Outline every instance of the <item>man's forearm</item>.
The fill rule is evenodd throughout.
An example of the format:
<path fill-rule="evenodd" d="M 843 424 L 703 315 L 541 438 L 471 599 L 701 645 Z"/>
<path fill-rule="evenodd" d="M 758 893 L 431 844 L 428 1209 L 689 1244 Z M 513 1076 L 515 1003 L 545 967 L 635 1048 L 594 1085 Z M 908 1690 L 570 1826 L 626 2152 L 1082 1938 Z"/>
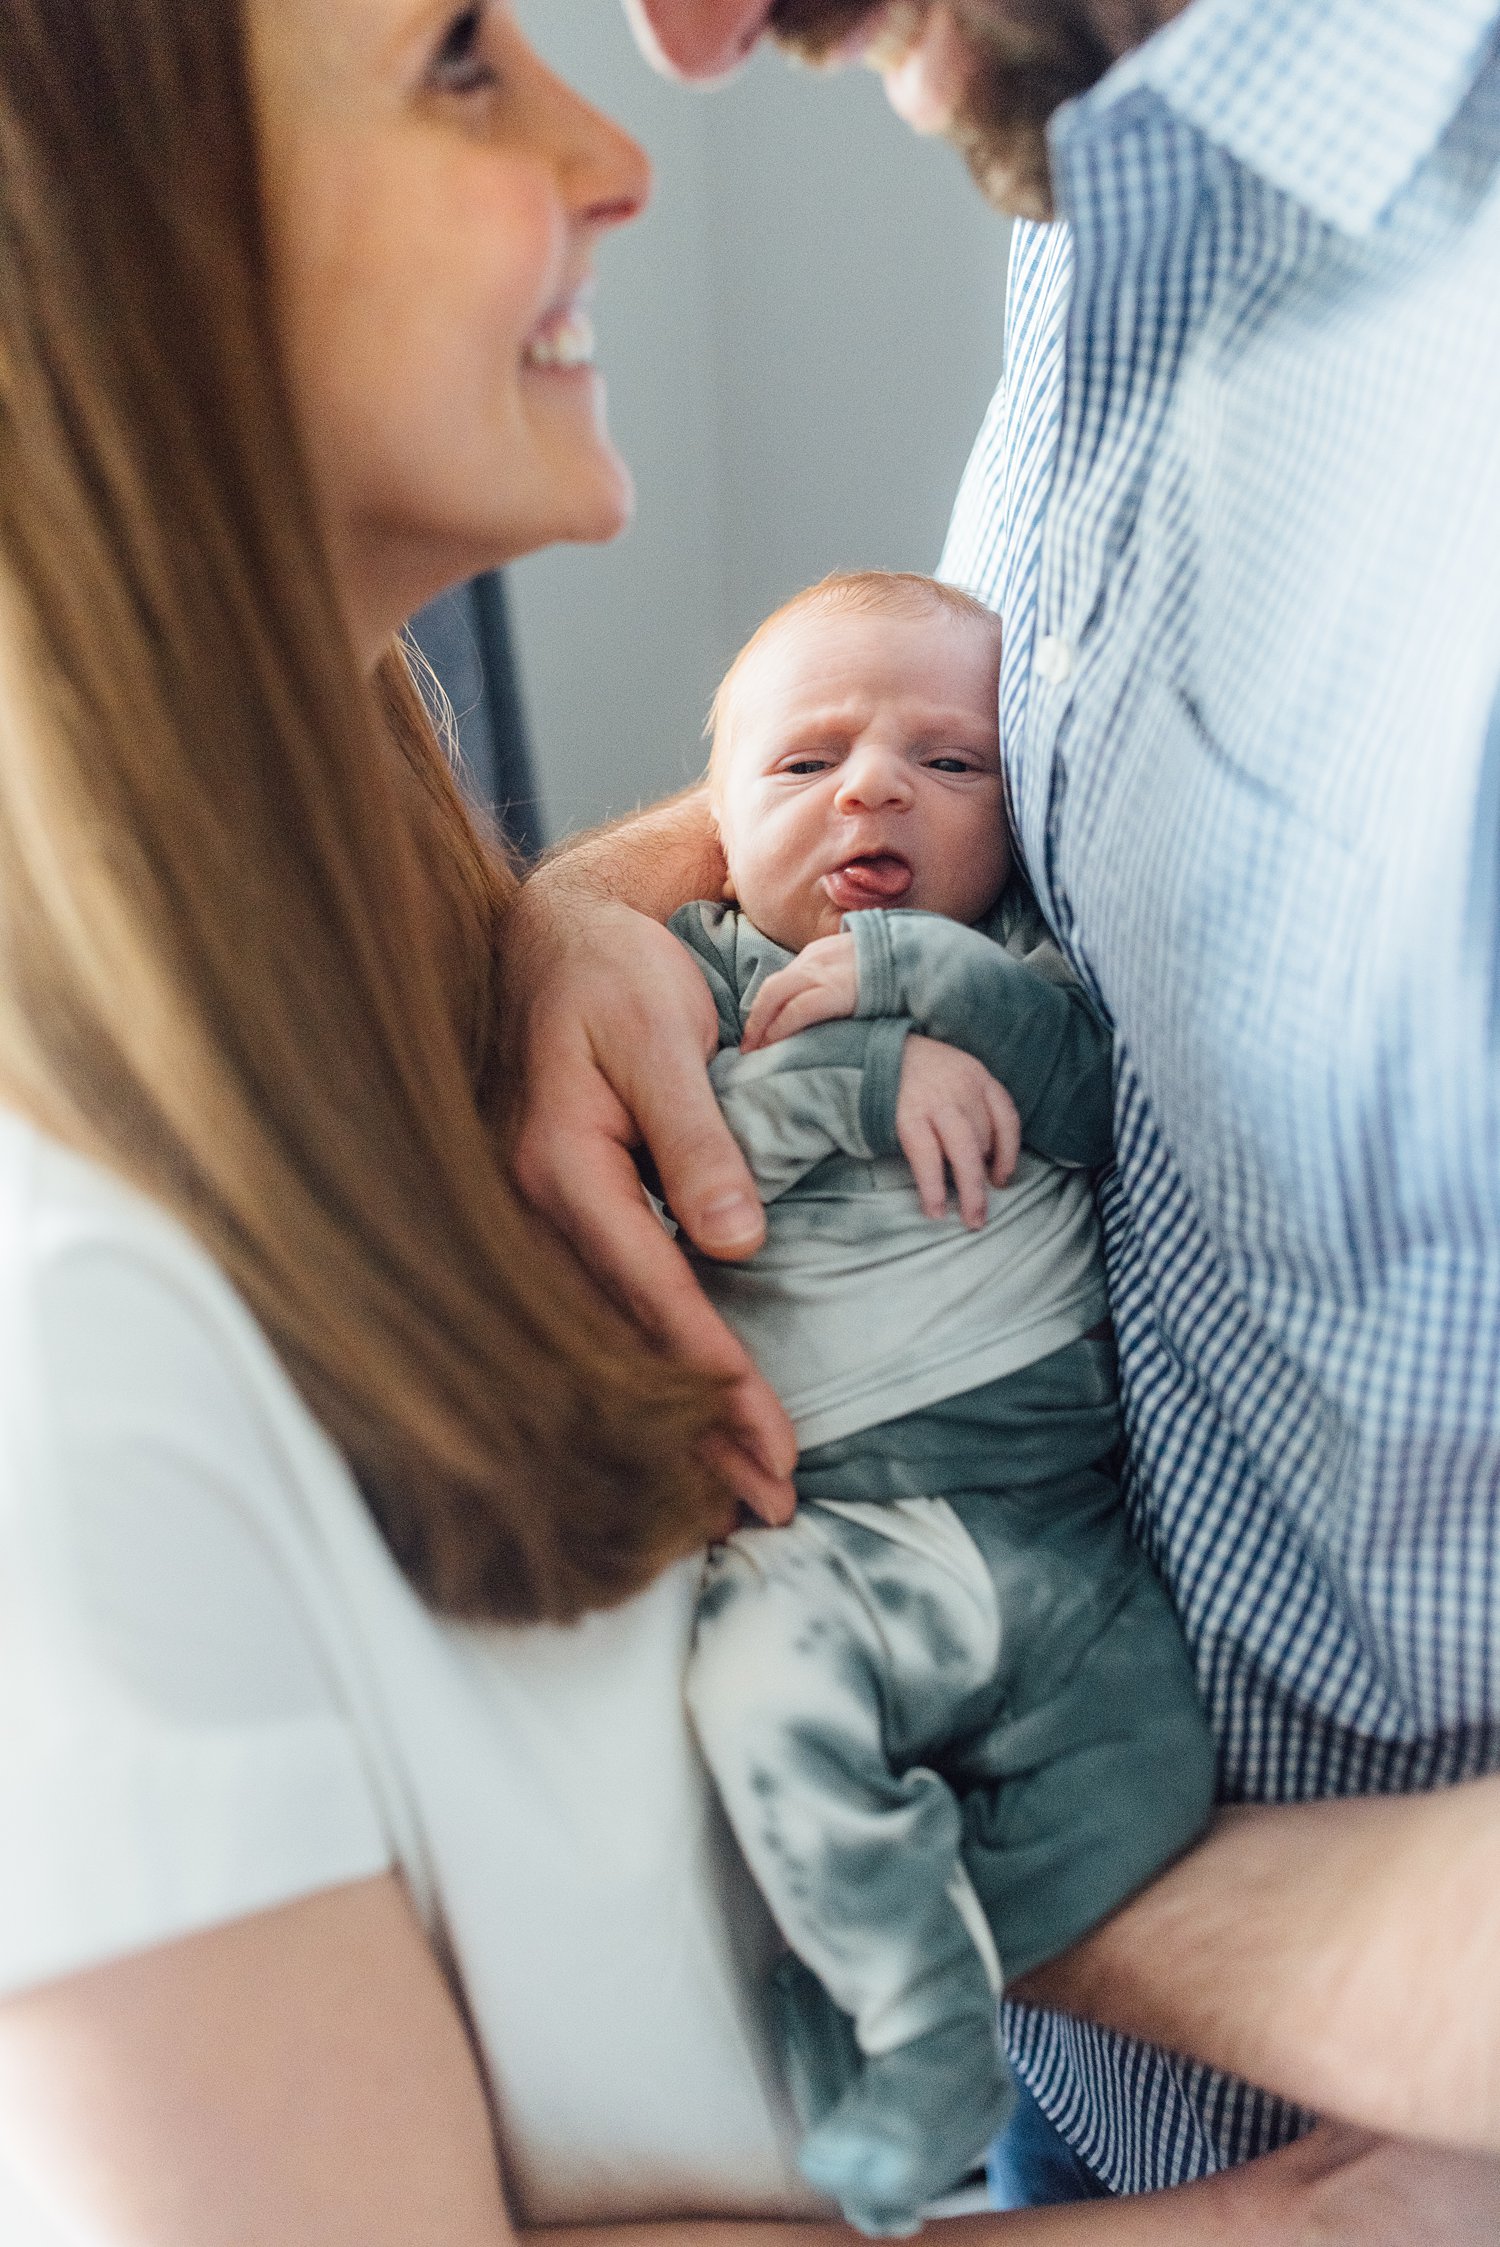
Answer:
<path fill-rule="evenodd" d="M 565 910 L 571 904 L 621 902 L 664 923 L 681 906 L 697 898 L 716 898 L 721 894 L 727 868 L 710 813 L 706 789 L 699 787 L 623 820 L 570 840 L 546 858 L 526 884 Z"/>
<path fill-rule="evenodd" d="M 1440 1793 L 1228 1811 L 1205 1842 L 1064 1958 L 1028 1977 L 1014 1994 L 1077 2013 L 1224 2068 L 1320 2112 L 1435 2143 L 1500 2150 L 1500 1779 L 1486 1779 Z"/>

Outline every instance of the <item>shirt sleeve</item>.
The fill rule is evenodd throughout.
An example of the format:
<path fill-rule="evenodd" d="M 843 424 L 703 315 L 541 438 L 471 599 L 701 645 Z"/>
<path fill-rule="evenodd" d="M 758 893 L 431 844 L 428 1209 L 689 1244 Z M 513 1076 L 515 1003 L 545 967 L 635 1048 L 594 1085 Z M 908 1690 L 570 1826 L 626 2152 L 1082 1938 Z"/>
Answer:
<path fill-rule="evenodd" d="M 736 1048 L 720 1052 L 709 1071 L 725 1119 L 749 1163 L 763 1202 L 774 1201 L 831 1154 L 840 1153 L 863 1160 L 899 1153 L 894 1116 L 909 1022 L 891 1020 L 837 1021 L 821 1024 L 747 1055 Z"/>
<path fill-rule="evenodd" d="M 1022 959 L 981 931 L 930 913 L 875 908 L 847 915 L 845 925 L 855 940 L 859 982 L 859 1016 L 908 1018 L 920 1031 L 972 1053 L 1009 1092 L 1017 1107 L 1026 1144 L 1053 1161 L 1083 1168 L 1103 1164 L 1112 1156 L 1112 1048 L 1109 1036 L 1052 946 Z"/>
<path fill-rule="evenodd" d="M 236 1355 L 235 1335 L 191 1273 L 114 1240 L 81 1238 L 31 1262 L 10 1297 L 0 1479 L 0 1995 L 386 1869 L 393 1855 L 355 1737 L 324 1664 L 297 1541 L 298 1490 L 270 1408 Z"/>

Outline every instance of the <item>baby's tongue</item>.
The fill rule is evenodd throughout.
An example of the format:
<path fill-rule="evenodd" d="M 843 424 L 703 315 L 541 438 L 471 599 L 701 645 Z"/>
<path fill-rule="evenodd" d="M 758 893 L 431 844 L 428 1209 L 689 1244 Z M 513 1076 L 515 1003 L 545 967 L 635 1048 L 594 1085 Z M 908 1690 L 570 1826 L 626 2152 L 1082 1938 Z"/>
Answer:
<path fill-rule="evenodd" d="M 904 896 L 912 885 L 912 872 L 904 860 L 892 854 L 878 854 L 850 862 L 826 877 L 826 885 L 833 902 L 847 910 L 890 904 Z"/>

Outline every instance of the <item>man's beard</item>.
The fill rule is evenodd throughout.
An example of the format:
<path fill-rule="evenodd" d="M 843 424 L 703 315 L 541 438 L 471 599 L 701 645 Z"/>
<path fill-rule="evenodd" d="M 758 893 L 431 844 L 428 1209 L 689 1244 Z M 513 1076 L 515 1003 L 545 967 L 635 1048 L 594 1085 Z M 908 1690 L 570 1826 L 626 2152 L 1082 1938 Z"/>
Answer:
<path fill-rule="evenodd" d="M 1097 26 L 1097 17 L 1108 16 L 1115 31 L 1122 16 L 1137 37 L 1146 35 L 1159 15 L 1151 0 L 946 0 L 974 60 L 967 87 L 944 133 L 963 155 L 981 191 L 996 207 L 1035 219 L 1054 215 L 1045 136 L 1048 120 L 1064 102 L 1090 87 L 1106 72 L 1130 36 L 1111 46 Z M 774 0 L 770 28 L 784 45 L 814 63 L 828 59 L 871 15 L 871 0 Z M 914 29 L 919 26 L 929 0 L 906 0 Z"/>

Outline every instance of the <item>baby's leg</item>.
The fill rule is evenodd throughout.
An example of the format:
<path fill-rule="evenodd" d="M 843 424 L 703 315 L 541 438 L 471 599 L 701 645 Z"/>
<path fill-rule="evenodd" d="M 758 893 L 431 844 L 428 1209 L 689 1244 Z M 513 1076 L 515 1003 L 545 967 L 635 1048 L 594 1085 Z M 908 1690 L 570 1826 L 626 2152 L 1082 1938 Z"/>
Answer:
<path fill-rule="evenodd" d="M 979 1697 L 970 1726 L 959 1726 L 942 1765 L 963 1800 L 965 1859 L 1012 1978 L 1067 1948 L 1191 1844 L 1209 1820 L 1214 1796 L 1214 1750 L 1181 1630 L 1159 1581 L 1128 1534 L 1115 1484 L 1099 1472 L 1084 1472 L 1031 1488 L 954 1501 L 992 1571 L 1003 1622 L 1002 1654 L 992 1694 Z"/>
<path fill-rule="evenodd" d="M 911 2229 L 921 2204 L 957 2181 L 1003 2118 L 1009 2089 L 994 2037 L 994 1955 L 958 1861 L 962 1823 L 951 1791 L 921 1760 L 994 1669 L 1000 1632 L 991 1583 L 968 1538 L 942 1502 L 916 1501 L 878 1510 L 901 1541 L 837 1510 L 806 1505 L 788 1530 L 742 1532 L 711 1556 L 687 1692 L 704 1751 L 745 1854 L 788 1941 L 851 2020 L 865 2064 L 857 2084 L 807 2139 L 803 2166 L 865 2229 Z"/>

